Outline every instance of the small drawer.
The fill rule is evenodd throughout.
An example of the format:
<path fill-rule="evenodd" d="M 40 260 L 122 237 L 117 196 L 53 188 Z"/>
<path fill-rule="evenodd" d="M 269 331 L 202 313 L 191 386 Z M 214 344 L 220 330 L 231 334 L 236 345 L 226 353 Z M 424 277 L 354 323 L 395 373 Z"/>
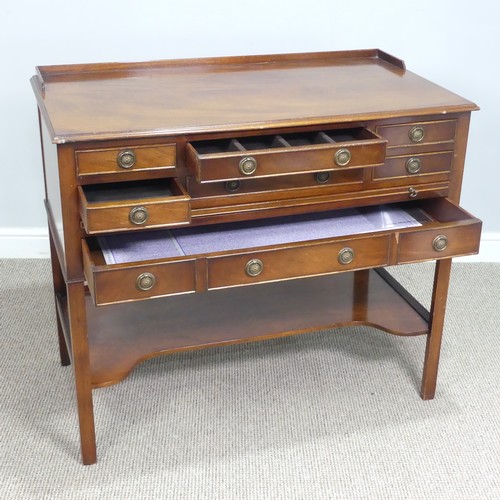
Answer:
<path fill-rule="evenodd" d="M 208 258 L 208 288 L 213 289 L 250 284 L 326 274 L 356 269 L 384 266 L 388 264 L 389 252 L 389 235 L 379 235 L 366 238 L 351 239 L 325 243 L 310 243 L 300 247 L 247 253 L 243 254 Z"/>
<path fill-rule="evenodd" d="M 94 234 L 111 231 L 137 230 L 146 228 L 163 227 L 186 224 L 190 223 L 190 198 L 182 186 L 174 179 L 163 179 L 154 181 L 144 181 L 78 186 L 80 214 L 87 234 Z"/>
<path fill-rule="evenodd" d="M 430 153 L 400 156 L 390 157 L 387 158 L 384 166 L 374 169 L 373 176 L 374 179 L 391 178 L 412 177 L 429 174 L 442 173 L 446 173 L 451 171 L 453 158 L 453 152 L 445 152 L 443 153 Z"/>
<path fill-rule="evenodd" d="M 195 260 L 175 257 L 159 262 L 110 265 L 106 263 L 103 253 L 96 238 L 82 241 L 83 263 L 84 273 L 88 283 L 89 290 L 96 305 L 102 305 L 148 299 L 154 297 L 191 293 L 195 291 Z"/>
<path fill-rule="evenodd" d="M 80 150 L 76 151 L 76 156 L 77 168 L 79 177 L 84 178 L 101 175 L 110 174 L 126 177 L 135 172 L 146 171 L 152 170 L 165 176 L 175 176 L 176 160 L 176 144 L 168 144 L 166 145 L 139 146 L 92 150 Z"/>
<path fill-rule="evenodd" d="M 445 199 L 420 201 L 419 207 L 428 215 L 432 222 L 410 231 L 401 232 L 398 247 L 398 263 L 409 263 L 457 256 L 474 254 L 479 251 L 480 238 L 482 225 L 481 221 L 466 212 L 460 207 Z"/>
<path fill-rule="evenodd" d="M 379 126 L 375 129 L 379 135 L 388 140 L 387 146 L 388 150 L 387 154 L 390 155 L 390 148 L 427 145 L 441 143 L 453 143 L 455 139 L 456 129 L 456 120 L 442 120 L 444 121 L 418 122 L 395 125 Z M 452 149 L 451 145 L 448 149 Z"/>
<path fill-rule="evenodd" d="M 364 128 L 355 128 L 346 130 L 334 130 L 313 132 L 214 140 L 187 143 L 187 165 L 191 174 L 200 183 L 264 177 L 269 177 L 344 169 L 371 167 L 384 164 L 386 141 Z"/>

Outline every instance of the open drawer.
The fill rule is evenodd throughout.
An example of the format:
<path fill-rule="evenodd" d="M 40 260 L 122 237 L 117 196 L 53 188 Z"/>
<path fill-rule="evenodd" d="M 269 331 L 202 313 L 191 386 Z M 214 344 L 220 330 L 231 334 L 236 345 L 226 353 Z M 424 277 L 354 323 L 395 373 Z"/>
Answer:
<path fill-rule="evenodd" d="M 94 302 L 99 305 L 170 295 L 334 273 L 338 272 L 477 253 L 479 246 L 481 222 L 444 198 L 382 207 L 344 210 L 237 223 L 130 234 L 117 234 L 83 240 L 84 271 Z"/>
<path fill-rule="evenodd" d="M 140 181 L 124 183 L 101 184 L 82 186 L 78 186 L 80 214 L 87 234 L 95 234 L 110 231 L 119 231 L 139 229 L 149 227 L 166 227 L 174 225 L 188 224 L 190 220 L 190 197 L 181 185 L 174 178 L 151 181 Z"/>
<path fill-rule="evenodd" d="M 384 164 L 387 140 L 364 128 L 359 127 L 345 130 L 334 130 L 259 136 L 191 142 L 187 144 L 187 165 L 192 176 L 200 183 L 227 180 L 234 180 L 251 177 L 265 177 L 344 169 L 371 167 Z"/>

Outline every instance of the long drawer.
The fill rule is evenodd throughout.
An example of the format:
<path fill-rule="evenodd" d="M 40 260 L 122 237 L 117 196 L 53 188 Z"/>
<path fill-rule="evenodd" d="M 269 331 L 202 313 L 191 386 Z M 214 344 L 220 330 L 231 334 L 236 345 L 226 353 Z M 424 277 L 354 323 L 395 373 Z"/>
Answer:
<path fill-rule="evenodd" d="M 212 289 L 239 286 L 403 263 L 438 259 L 476 253 L 479 248 L 481 222 L 447 199 L 434 199 L 388 207 L 383 213 L 370 209 L 339 211 L 258 221 L 164 231 L 150 231 L 139 235 L 121 234 L 83 240 L 84 272 L 95 303 L 101 305 L 177 294 L 200 292 Z M 394 216 L 388 225 L 380 224 L 391 211 L 407 214 Z"/>
<path fill-rule="evenodd" d="M 359 127 L 345 130 L 333 130 L 275 135 L 244 137 L 228 139 L 200 141 L 188 143 L 186 160 L 189 171 L 199 183 L 236 180 L 248 178 L 269 177 L 345 169 L 373 167 L 384 163 L 386 145 L 387 141 L 376 134 L 364 128 Z"/>

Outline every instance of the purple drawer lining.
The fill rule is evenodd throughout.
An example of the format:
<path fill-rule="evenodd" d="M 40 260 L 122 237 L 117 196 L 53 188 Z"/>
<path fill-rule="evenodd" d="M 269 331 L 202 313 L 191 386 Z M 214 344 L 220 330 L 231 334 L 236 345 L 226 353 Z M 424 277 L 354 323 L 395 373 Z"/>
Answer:
<path fill-rule="evenodd" d="M 320 239 L 422 225 L 417 219 L 401 208 L 387 205 L 368 209 L 351 209 L 313 214 L 309 214 L 235 223 L 219 224 L 210 226 L 182 228 L 171 230 L 150 231 L 138 233 L 134 232 L 103 236 L 98 239 L 107 264 L 121 263 L 169 258 L 244 249 L 261 246 L 275 245 Z"/>

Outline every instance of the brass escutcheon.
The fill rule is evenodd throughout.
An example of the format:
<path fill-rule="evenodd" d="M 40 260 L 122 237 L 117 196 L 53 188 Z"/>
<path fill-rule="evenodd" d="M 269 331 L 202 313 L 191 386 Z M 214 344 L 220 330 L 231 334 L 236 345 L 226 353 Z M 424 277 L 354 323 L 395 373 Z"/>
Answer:
<path fill-rule="evenodd" d="M 414 174 L 418 173 L 421 169 L 421 161 L 419 158 L 415 157 L 410 157 L 406 162 L 406 169 L 409 174 Z"/>
<path fill-rule="evenodd" d="M 415 126 L 410 129 L 409 133 L 409 137 L 412 142 L 420 142 L 424 139 L 425 133 L 425 129 L 421 126 Z"/>
<path fill-rule="evenodd" d="M 153 288 L 156 282 L 156 278 L 155 277 L 152 273 L 147 272 L 139 275 L 136 280 L 136 288 L 143 291 L 147 291 Z"/>
<path fill-rule="evenodd" d="M 253 157 L 243 157 L 239 163 L 239 168 L 240 172 L 244 175 L 251 175 L 256 171 L 257 165 L 257 160 Z"/>
<path fill-rule="evenodd" d="M 346 248 L 341 249 L 338 254 L 338 262 L 343 265 L 350 264 L 354 259 L 354 251 L 353 249 L 349 247 L 344 247 Z"/>
<path fill-rule="evenodd" d="M 254 277 L 260 275 L 263 270 L 263 263 L 261 260 L 257 259 L 250 259 L 252 260 L 248 261 L 245 267 L 246 274 L 251 277 Z"/>
<path fill-rule="evenodd" d="M 350 162 L 351 158 L 351 154 L 349 150 L 345 148 L 343 148 L 338 150 L 335 154 L 334 158 L 335 162 L 338 166 L 345 166 Z"/>
<path fill-rule="evenodd" d="M 143 206 L 139 206 L 131 209 L 129 214 L 129 218 L 130 222 L 136 225 L 140 225 L 145 224 L 149 216 L 148 210 L 144 207 Z"/>
<path fill-rule="evenodd" d="M 122 168 L 128 169 L 133 167 L 135 163 L 136 159 L 135 154 L 132 150 L 125 150 L 118 153 L 117 157 L 117 161 L 118 165 Z"/>
<path fill-rule="evenodd" d="M 444 251 L 447 248 L 448 244 L 448 240 L 446 236 L 444 235 L 439 235 L 434 238 L 434 239 L 432 243 L 432 246 L 435 251 L 440 252 Z"/>

